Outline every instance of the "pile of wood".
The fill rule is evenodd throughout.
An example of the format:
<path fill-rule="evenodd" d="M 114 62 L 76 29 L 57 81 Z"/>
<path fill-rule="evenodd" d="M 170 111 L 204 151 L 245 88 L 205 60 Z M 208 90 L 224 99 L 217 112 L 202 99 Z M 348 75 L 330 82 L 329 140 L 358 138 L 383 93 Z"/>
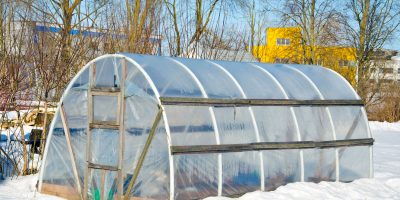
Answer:
<path fill-rule="evenodd" d="M 44 124 L 45 112 L 44 108 L 37 108 L 25 113 L 24 113 L 20 119 L 11 118 L 11 119 L 6 118 L 0 119 L 1 128 L 2 130 L 6 130 L 12 127 L 14 127 L 18 126 L 22 123 L 24 125 L 39 127 L 43 127 Z M 48 108 L 47 111 L 47 125 L 51 121 L 54 116 L 55 112 L 55 108 Z"/>

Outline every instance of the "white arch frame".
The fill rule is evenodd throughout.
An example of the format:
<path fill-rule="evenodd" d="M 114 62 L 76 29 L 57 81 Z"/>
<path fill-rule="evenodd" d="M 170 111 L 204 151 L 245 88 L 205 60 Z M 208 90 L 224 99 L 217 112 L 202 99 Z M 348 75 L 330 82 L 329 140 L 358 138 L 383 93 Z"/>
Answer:
<path fill-rule="evenodd" d="M 176 63 L 186 71 L 191 77 L 195 82 L 199 88 L 204 98 L 208 98 L 207 92 L 206 92 L 204 87 L 199 80 L 195 75 L 187 66 L 175 59 L 171 58 L 168 57 L 168 59 Z M 216 120 L 215 113 L 213 107 L 209 106 L 209 113 L 210 113 L 216 139 L 216 144 L 220 145 L 220 139 L 218 125 Z M 220 152 L 218 155 L 218 196 L 222 196 L 222 156 Z M 169 198 L 172 200 L 174 195 L 172 195 L 172 199 L 171 197 Z"/>
<path fill-rule="evenodd" d="M 282 66 L 288 69 L 296 72 L 299 74 L 309 82 L 317 93 L 319 97 L 321 100 L 325 100 L 325 99 L 321 92 L 312 80 L 305 74 L 301 71 L 297 69 L 284 64 Z M 326 106 L 325 109 L 326 113 L 327 113 L 330 124 L 331 127 L 333 140 L 337 140 L 336 130 L 334 125 L 331 113 L 329 107 Z M 335 167 L 335 175 L 336 181 L 337 183 L 340 179 L 339 161 L 339 152 L 338 148 L 335 148 L 335 162 L 336 160 Z"/>
<path fill-rule="evenodd" d="M 331 69 L 327 68 L 325 68 L 329 71 L 334 74 L 338 77 L 350 88 L 353 93 L 355 98 L 360 100 L 361 99 L 356 92 L 352 87 L 350 83 L 342 76 L 337 72 Z M 373 178 L 374 177 L 373 158 L 373 145 L 369 146 L 369 178 Z M 372 138 L 372 133 L 368 124 L 369 122 L 368 120 L 366 111 L 364 107 L 361 107 L 360 109 L 362 113 L 365 123 L 367 123 L 367 134 L 369 138 Z"/>
<path fill-rule="evenodd" d="M 170 179 L 170 197 L 172 192 L 173 194 L 174 178 L 173 180 L 174 175 L 173 166 L 173 159 L 170 147 L 172 143 L 171 142 L 171 137 L 169 125 L 165 111 L 165 110 L 160 100 L 160 95 L 154 83 L 150 77 L 147 73 L 138 63 L 128 56 L 121 54 L 106 54 L 95 59 L 87 63 L 77 74 L 71 81 L 64 92 L 61 98 L 55 114 L 57 117 L 60 113 L 60 107 L 65 98 L 66 94 L 68 94 L 72 87 L 74 82 L 79 78 L 81 74 L 93 64 L 100 60 L 108 58 L 116 58 L 125 59 L 134 65 L 143 75 L 148 82 L 150 86 L 153 91 L 157 101 L 163 111 L 162 115 L 167 135 L 168 151 L 169 157 Z M 47 157 L 49 145 L 46 145 L 44 153 L 43 160 L 40 171 L 39 178 L 38 190 L 41 191 L 43 178 L 44 168 Z M 50 131 L 46 141 L 50 141 L 53 134 L 53 130 L 55 125 L 55 120 L 53 120 L 49 128 Z"/>
<path fill-rule="evenodd" d="M 234 76 L 222 66 L 214 62 L 207 60 L 205 61 L 208 62 L 215 66 L 225 73 L 234 83 L 239 90 L 243 98 L 247 98 L 247 96 L 243 90 L 243 89 Z M 265 182 L 264 177 L 265 176 L 264 171 L 264 167 L 263 156 L 262 151 L 259 151 L 260 167 L 260 190 L 263 191 L 264 191 L 265 186 Z M 260 136 L 259 131 L 254 114 L 253 110 L 251 106 L 248 107 L 248 108 L 251 118 L 253 126 L 255 131 L 256 139 L 257 142 L 260 142 Z"/>
<path fill-rule="evenodd" d="M 268 76 L 269 77 L 275 82 L 280 89 L 282 93 L 286 99 L 289 99 L 289 97 L 286 91 L 280 83 L 276 78 L 275 76 L 270 73 L 270 72 L 259 66 L 254 63 L 250 63 L 250 66 L 252 66 Z M 289 107 L 290 110 L 292 118 L 294 121 L 296 132 L 297 137 L 298 141 L 302 141 L 299 126 L 295 112 L 293 107 Z M 300 149 L 299 151 L 300 163 L 300 167 L 301 167 L 300 171 L 301 173 L 300 178 L 303 183 L 304 181 L 304 154 L 303 149 Z"/>

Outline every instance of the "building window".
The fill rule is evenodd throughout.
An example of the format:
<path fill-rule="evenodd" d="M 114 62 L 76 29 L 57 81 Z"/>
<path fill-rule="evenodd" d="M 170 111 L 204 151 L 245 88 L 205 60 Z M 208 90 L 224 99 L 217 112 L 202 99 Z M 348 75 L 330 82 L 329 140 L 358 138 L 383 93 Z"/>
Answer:
<path fill-rule="evenodd" d="M 275 63 L 281 63 L 286 64 L 284 63 L 289 63 L 289 59 L 285 58 L 276 58 L 275 61 Z"/>
<path fill-rule="evenodd" d="M 350 66 L 350 62 L 347 60 L 339 60 L 339 66 L 343 67 L 346 66 Z"/>
<path fill-rule="evenodd" d="M 392 69 L 394 68 L 382 68 L 382 72 L 385 74 L 392 74 L 394 70 Z"/>
<path fill-rule="evenodd" d="M 290 44 L 290 39 L 284 38 L 277 38 L 277 45 L 280 46 L 289 46 Z"/>
<path fill-rule="evenodd" d="M 394 80 L 390 79 L 384 79 L 383 78 L 382 83 L 390 84 L 394 82 Z"/>

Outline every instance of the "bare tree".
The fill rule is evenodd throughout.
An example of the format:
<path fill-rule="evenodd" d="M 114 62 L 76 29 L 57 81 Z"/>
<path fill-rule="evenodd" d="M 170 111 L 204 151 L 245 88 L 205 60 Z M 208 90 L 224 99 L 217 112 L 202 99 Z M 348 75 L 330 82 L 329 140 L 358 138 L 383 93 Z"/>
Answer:
<path fill-rule="evenodd" d="M 379 68 L 379 66 L 373 66 L 372 58 L 375 52 L 382 48 L 384 44 L 390 40 L 393 34 L 398 28 L 400 24 L 400 2 L 396 0 L 349 0 L 346 5 L 348 14 L 347 20 L 345 21 L 349 44 L 356 49 L 356 61 L 357 73 L 356 88 L 358 93 L 365 102 L 368 107 L 379 95 L 379 87 L 377 90 L 377 85 L 371 84 L 372 68 Z"/>
<path fill-rule="evenodd" d="M 301 44 L 302 59 L 301 63 L 312 64 L 316 64 L 319 51 L 319 47 L 333 42 L 337 40 L 336 36 L 339 31 L 337 27 L 341 18 L 340 13 L 335 8 L 335 4 L 329 0 L 287 0 L 284 5 L 284 9 L 279 11 L 282 15 L 282 19 L 285 24 L 293 25 L 301 28 L 301 33 L 298 39 Z M 335 33 L 331 31 L 335 29 Z"/>
<path fill-rule="evenodd" d="M 208 27 L 218 3 L 221 1 L 219 0 L 212 0 L 208 1 L 202 0 L 195 0 L 194 5 L 192 1 L 188 1 L 178 4 L 176 0 L 168 1 L 170 0 L 164 0 L 164 5 L 167 11 L 169 17 L 165 19 L 171 19 L 173 28 L 173 34 L 168 33 L 166 34 L 170 49 L 170 54 L 174 56 L 188 56 L 193 55 L 198 48 L 199 43 L 203 35 L 208 31 Z M 172 25 L 168 23 L 164 26 L 168 26 Z M 166 28 L 167 32 L 170 29 Z"/>
<path fill-rule="evenodd" d="M 31 8 L 35 14 L 28 21 L 32 22 L 33 26 L 40 25 L 48 30 L 40 32 L 35 32 L 34 36 L 35 44 L 32 49 L 33 61 L 37 78 L 38 97 L 44 102 L 45 110 L 45 123 L 43 129 L 41 152 L 43 155 L 44 147 L 44 143 L 47 133 L 48 120 L 47 109 L 49 102 L 58 101 L 65 87 L 72 78 L 84 63 L 96 56 L 98 46 L 101 38 L 95 36 L 100 33 L 95 28 L 99 14 L 107 2 L 105 1 L 83 2 L 80 0 L 75 0 L 71 2 L 70 0 L 32 1 L 25 0 L 26 5 Z M 83 7 L 86 12 L 81 12 Z"/>
<path fill-rule="evenodd" d="M 21 110 L 18 100 L 28 100 L 32 97 L 29 89 L 33 86 L 31 65 L 32 60 L 27 50 L 31 48 L 31 42 L 25 37 L 31 33 L 24 23 L 20 22 L 29 14 L 30 10 L 23 6 L 20 1 L 3 1 L 0 6 L 1 16 L 1 25 L 0 40 L 1 44 L 0 73 L 0 97 L 3 105 L 1 106 L 2 110 L 1 114 L 0 123 L 1 127 L 6 126 L 14 126 L 13 133 L 9 132 L 9 138 L 12 134 L 16 143 L 12 143 L 8 142 L 2 152 L 13 162 L 15 166 L 22 166 L 20 174 L 28 174 L 28 155 L 23 126 L 24 115 Z M 16 112 L 16 119 L 11 123 L 8 119 L 7 112 L 11 110 Z M 28 106 L 23 109 L 30 109 Z"/>
<path fill-rule="evenodd" d="M 159 13 L 161 8 L 161 0 L 144 0 L 146 1 L 138 0 L 125 0 L 126 10 L 126 17 L 127 23 L 126 34 L 128 38 L 128 44 L 126 49 L 130 52 L 137 53 L 151 53 L 154 43 L 152 42 L 157 32 L 159 21 L 157 13 Z"/>
<path fill-rule="evenodd" d="M 242 0 L 237 1 L 233 1 L 235 7 L 233 7 L 233 13 L 236 13 L 236 10 L 242 10 L 242 15 L 245 20 L 247 24 L 247 27 L 243 29 L 246 33 L 246 41 L 247 45 L 246 49 L 257 57 L 262 57 L 261 54 L 265 52 L 260 49 L 261 45 L 265 42 L 265 32 L 267 25 L 267 14 L 270 10 L 270 6 L 268 1 L 259 1 L 251 0 L 253 1 Z"/>

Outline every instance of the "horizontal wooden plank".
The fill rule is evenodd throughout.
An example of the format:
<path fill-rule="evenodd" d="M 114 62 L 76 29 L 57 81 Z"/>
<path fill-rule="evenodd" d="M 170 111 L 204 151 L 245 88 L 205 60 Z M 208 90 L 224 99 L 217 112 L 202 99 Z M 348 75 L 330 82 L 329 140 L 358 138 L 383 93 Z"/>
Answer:
<path fill-rule="evenodd" d="M 170 146 L 172 154 L 190 154 L 213 153 L 236 152 L 248 151 L 271 150 L 294 149 L 301 149 L 324 148 L 333 148 L 355 146 L 366 146 L 373 145 L 375 139 L 371 138 L 366 138 L 362 139 L 354 139 L 342 140 L 322 141 L 318 142 L 312 141 L 286 142 L 266 142 L 258 143 L 236 144 L 207 145 L 180 146 Z"/>
<path fill-rule="evenodd" d="M 69 186 L 61 185 L 46 183 L 42 183 L 42 188 L 40 192 L 44 194 L 47 194 L 62 197 L 69 200 L 82 200 L 82 199 L 76 191 L 74 187 Z M 131 196 L 130 195 L 129 200 L 152 200 L 163 199 L 163 196 L 150 198 L 140 197 L 135 197 Z"/>
<path fill-rule="evenodd" d="M 164 97 L 160 97 L 160 100 L 163 105 L 174 105 L 197 106 L 206 106 L 227 107 L 231 107 L 236 106 L 234 107 L 245 106 L 364 106 L 363 102 L 360 100 L 305 100 L 283 99 L 222 99 L 200 98 Z"/>
<path fill-rule="evenodd" d="M 89 123 L 89 127 L 92 129 L 108 129 L 119 130 L 119 126 L 116 122 L 112 121 L 94 121 L 93 123 Z"/>
<path fill-rule="evenodd" d="M 81 196 L 79 194 L 74 187 L 64 185 L 60 185 L 48 183 L 42 183 L 41 193 L 51 195 L 60 197 L 71 200 L 82 200 Z"/>
<path fill-rule="evenodd" d="M 88 163 L 88 167 L 94 169 L 99 169 L 113 171 L 118 171 L 118 167 L 114 166 L 104 165 L 92 163 Z"/>
<path fill-rule="evenodd" d="M 118 87 L 92 87 L 91 89 L 92 93 L 93 91 L 96 92 L 105 92 L 116 93 L 120 92 L 120 88 Z"/>
<path fill-rule="evenodd" d="M 120 93 L 120 88 L 112 87 L 92 87 L 91 90 L 91 95 L 96 96 L 118 96 Z"/>

